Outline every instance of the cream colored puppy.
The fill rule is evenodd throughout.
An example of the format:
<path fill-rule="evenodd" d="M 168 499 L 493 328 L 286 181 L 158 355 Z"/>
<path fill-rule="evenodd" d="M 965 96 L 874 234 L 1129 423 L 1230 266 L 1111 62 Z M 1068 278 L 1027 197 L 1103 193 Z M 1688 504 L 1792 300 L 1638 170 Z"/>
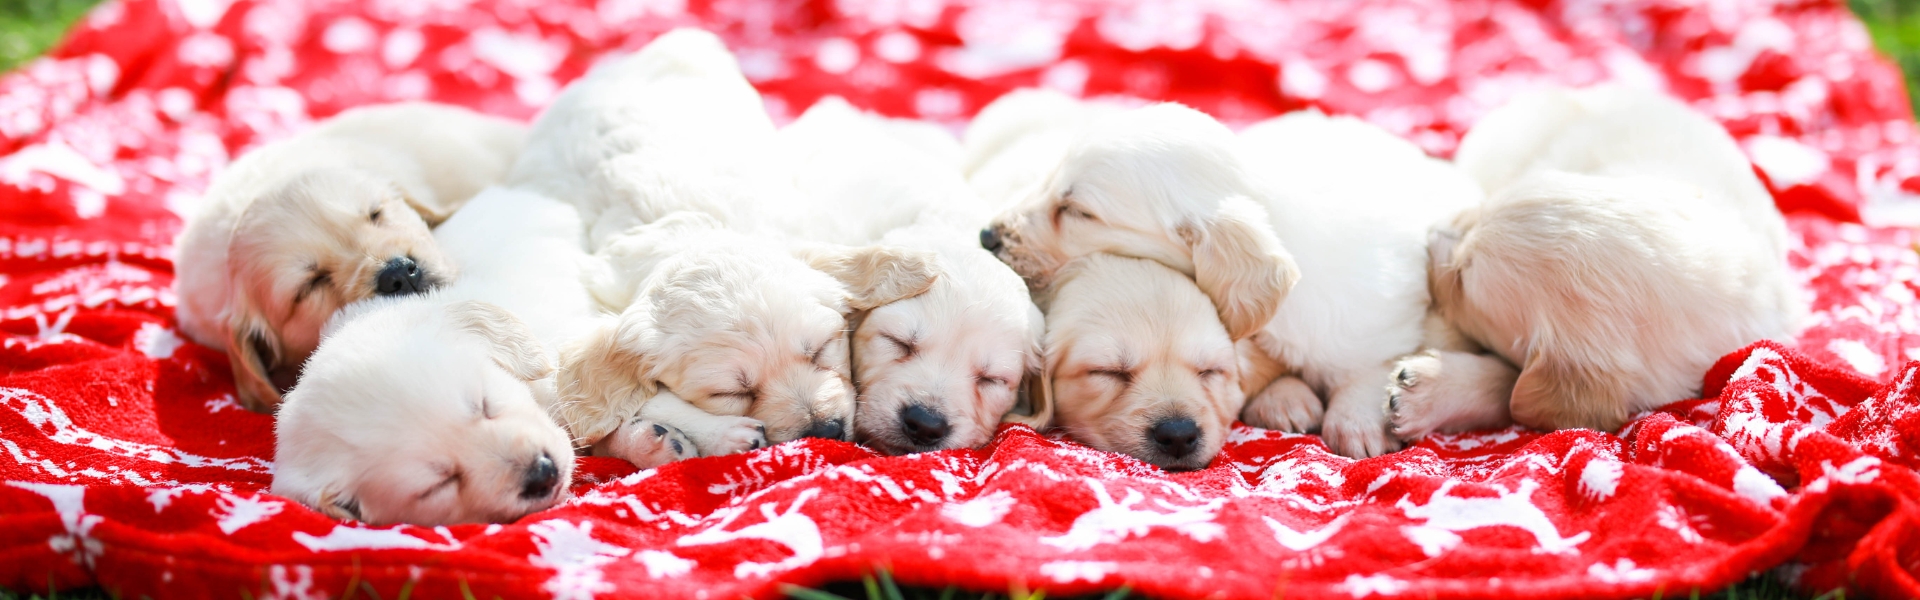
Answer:
<path fill-rule="evenodd" d="M 580 247 L 581 223 L 568 204 L 516 190 L 493 188 L 482 193 L 435 232 L 447 253 L 464 271 L 450 286 L 427 294 L 375 300 L 351 306 L 337 317 L 277 416 L 275 491 L 334 516 L 379 524 L 399 522 L 425 524 L 511 521 L 562 500 L 575 456 L 569 434 L 549 415 L 558 401 L 552 364 L 555 347 L 590 332 L 602 320 L 582 281 L 594 265 Z M 624 442 L 651 442 L 642 467 L 692 455 L 683 438 L 676 453 L 672 435 L 654 435 L 651 424 L 634 424 Z"/>
<path fill-rule="evenodd" d="M 1121 112 L 1121 107 L 1106 102 L 1075 99 L 1051 90 L 1030 88 L 1016 90 L 1003 95 L 982 109 L 968 125 L 963 138 L 962 170 L 968 181 L 988 205 L 997 210 L 1026 196 L 1028 187 L 1042 183 L 1064 157 L 1081 131 L 1091 123 Z"/>
<path fill-rule="evenodd" d="M 936 281 L 930 258 L 921 253 L 885 247 L 814 246 L 794 251 L 777 241 L 732 231 L 701 213 L 676 213 L 617 238 L 601 252 L 612 262 L 614 274 L 596 288 L 603 303 L 628 306 L 618 320 L 570 347 L 561 359 L 562 419 L 585 441 L 592 444 L 635 416 L 679 427 L 703 455 L 734 453 L 803 437 L 845 439 L 851 428 L 855 398 L 848 363 L 847 335 L 852 314 L 922 293 Z"/>
<path fill-rule="evenodd" d="M 564 352 L 562 363 L 563 420 L 584 443 L 595 444 L 637 415 L 680 428 L 703 454 L 727 454 L 807 436 L 844 439 L 851 429 L 854 401 L 846 351 L 848 324 L 854 313 L 920 293 L 935 279 L 927 254 L 883 247 L 788 246 L 759 224 L 761 214 L 792 210 L 792 183 L 775 176 L 768 158 L 775 135 L 756 92 L 743 79 L 733 55 L 710 33 L 682 28 L 663 35 L 632 55 L 610 59 L 571 86 L 538 119 L 513 179 L 531 189 L 576 203 L 589 226 L 588 245 L 612 266 L 592 287 L 596 298 L 621 318 Z"/>
<path fill-rule="evenodd" d="M 1632 414 L 1700 394 L 1700 374 L 1722 355 L 1759 339 L 1784 339 L 1792 335 L 1805 309 L 1786 269 L 1787 236 L 1783 220 L 1740 149 L 1719 125 L 1659 92 L 1597 87 L 1578 91 L 1555 89 L 1524 96 L 1482 119 L 1462 142 L 1456 161 L 1492 192 L 1489 200 L 1435 232 L 1431 249 L 1434 302 L 1451 326 L 1518 369 L 1517 379 L 1505 381 L 1429 358 L 1407 362 L 1408 382 L 1395 407 L 1396 433 L 1411 439 L 1433 431 L 1504 424 L 1509 409 L 1513 421 L 1540 429 L 1589 428 L 1608 431 L 1621 427 Z M 1512 389 L 1509 394 L 1444 394 L 1448 388 Z"/>
<path fill-rule="evenodd" d="M 977 232 L 991 214 L 952 165 L 960 150 L 951 135 L 931 126 L 892 120 L 862 113 L 835 97 L 819 102 L 781 132 L 781 146 L 795 171 L 796 184 L 812 213 L 827 216 L 797 234 L 812 240 L 881 244 L 931 252 L 939 277 L 926 292 L 876 307 L 859 320 L 852 339 L 853 372 L 859 393 L 854 437 L 886 454 L 984 446 L 1014 406 L 1022 386 L 1038 374 L 1042 320 L 1019 276 L 977 245 Z M 1013 420 L 1036 424 L 1015 414 Z"/>
<path fill-rule="evenodd" d="M 1333 451 L 1352 457 L 1378 456 L 1399 446 L 1387 431 L 1386 392 L 1397 358 L 1421 349 L 1429 301 L 1426 288 L 1426 230 L 1438 220 L 1479 201 L 1478 187 L 1447 164 L 1430 158 L 1410 144 L 1363 122 L 1304 111 L 1255 125 L 1237 138 L 1211 117 L 1181 106 L 1164 104 L 1129 111 L 1091 125 L 1047 178 L 982 234 L 982 243 L 1038 287 L 1050 285 L 1059 268 L 1072 258 L 1103 252 L 1150 259 L 1191 275 L 1212 300 L 1228 332 L 1291 374 L 1270 382 L 1246 382 L 1256 390 L 1241 418 L 1255 426 L 1294 431 L 1319 429 Z"/>
<path fill-rule="evenodd" d="M 1238 354 L 1225 326 L 1220 322 L 1208 297 L 1185 275 L 1154 261 L 1095 253 L 1079 258 L 1056 271 L 1047 303 L 1046 382 L 1050 386 L 1054 420 L 1075 439 L 1099 449 L 1124 453 L 1169 470 L 1203 469 L 1218 452 L 1246 399 L 1239 386 Z"/>
<path fill-rule="evenodd" d="M 371 297 L 419 293 L 450 280 L 454 270 L 438 250 L 429 231 L 483 187 L 503 177 L 525 138 L 525 126 L 450 106 L 410 103 L 352 109 L 290 139 L 267 144 L 241 157 L 212 181 L 197 212 L 185 225 L 176 244 L 175 264 L 180 327 L 195 341 L 228 353 L 240 403 L 253 411 L 271 412 L 315 346 L 323 323 L 342 306 Z"/>
<path fill-rule="evenodd" d="M 588 249 L 598 251 L 629 230 L 683 211 L 699 212 L 739 231 L 757 231 L 767 213 L 780 214 L 790 202 L 791 187 L 766 176 L 774 167 L 768 152 L 776 135 L 761 98 L 741 74 L 737 61 L 716 36 L 696 29 L 677 29 L 662 35 L 635 53 L 605 60 L 569 86 L 538 116 L 524 154 L 508 178 L 513 185 L 576 204 L 589 231 Z"/>

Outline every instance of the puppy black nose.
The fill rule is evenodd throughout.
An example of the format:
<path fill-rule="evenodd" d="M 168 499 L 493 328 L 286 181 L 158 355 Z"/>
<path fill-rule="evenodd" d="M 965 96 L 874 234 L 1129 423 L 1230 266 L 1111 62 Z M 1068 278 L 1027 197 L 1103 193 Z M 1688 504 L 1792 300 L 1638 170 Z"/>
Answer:
<path fill-rule="evenodd" d="M 950 431 L 948 420 L 941 414 L 917 404 L 904 407 L 900 415 L 901 426 L 908 439 L 918 446 L 933 446 L 945 439 Z"/>
<path fill-rule="evenodd" d="M 426 290 L 425 273 L 416 262 L 405 256 L 390 259 L 376 275 L 375 284 L 375 294 L 385 296 L 393 296 L 419 293 Z"/>
<path fill-rule="evenodd" d="M 1003 243 L 1000 235 L 997 229 L 990 226 L 981 230 L 979 234 L 981 247 L 991 252 L 997 252 L 1002 249 Z"/>
<path fill-rule="evenodd" d="M 546 497 L 552 492 L 559 482 L 559 472 L 553 460 L 544 452 L 528 469 L 523 477 L 523 487 L 519 496 L 524 499 L 537 499 Z"/>
<path fill-rule="evenodd" d="M 1200 428 L 1192 419 L 1181 417 L 1161 420 L 1150 429 L 1149 437 L 1162 452 L 1171 458 L 1180 458 L 1191 454 L 1197 446 L 1201 436 Z"/>
<path fill-rule="evenodd" d="M 803 435 L 803 437 L 839 440 L 844 439 L 845 429 L 843 422 L 837 418 L 833 420 L 814 423 Z"/>

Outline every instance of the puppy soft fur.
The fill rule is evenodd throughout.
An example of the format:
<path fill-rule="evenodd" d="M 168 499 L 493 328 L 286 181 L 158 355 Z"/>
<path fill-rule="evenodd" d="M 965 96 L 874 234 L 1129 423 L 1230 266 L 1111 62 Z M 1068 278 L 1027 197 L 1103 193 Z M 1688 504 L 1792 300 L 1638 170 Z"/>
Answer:
<path fill-rule="evenodd" d="M 859 389 L 854 438 L 890 454 L 983 446 L 1015 404 L 1022 386 L 1038 374 L 1043 321 L 1020 278 L 977 244 L 977 231 L 991 215 L 952 162 L 960 149 L 951 135 L 934 128 L 863 114 L 835 97 L 818 103 L 780 133 L 782 147 L 795 172 L 796 185 L 813 213 L 830 217 L 796 233 L 811 240 L 881 244 L 931 252 L 939 275 L 927 292 L 879 306 L 860 319 L 852 339 L 853 375 Z M 1014 415 L 1012 419 L 1035 425 L 1030 416 Z"/>
<path fill-rule="evenodd" d="M 1225 326 L 1215 316 L 1210 299 L 1186 276 L 1157 262 L 1096 253 L 1076 260 L 1058 270 L 1047 298 L 1046 384 L 1051 389 L 1055 421 L 1074 438 L 1098 449 L 1124 453 L 1172 471 L 1204 468 L 1223 445 L 1227 432 L 1246 401 L 1239 385 L 1238 354 Z"/>
<path fill-rule="evenodd" d="M 1261 351 L 1287 375 L 1266 384 L 1247 382 L 1256 390 L 1241 418 L 1256 426 L 1294 431 L 1320 430 L 1332 450 L 1348 456 L 1375 456 L 1398 448 L 1387 430 L 1386 389 L 1396 358 L 1420 349 L 1429 301 L 1426 286 L 1426 231 L 1433 223 L 1478 201 L 1478 187 L 1451 167 L 1390 134 L 1354 119 L 1301 111 L 1256 125 L 1237 138 L 1212 118 L 1182 106 L 1163 104 L 1125 112 L 1090 124 L 1047 178 L 983 233 L 983 242 L 1037 287 L 1046 287 L 1067 260 L 1099 252 L 1150 259 L 1190 275 L 1211 300 L 1231 336 Z M 1320 397 L 1327 398 L 1323 422 Z"/>
<path fill-rule="evenodd" d="M 1519 369 L 1508 404 L 1513 421 L 1536 428 L 1617 429 L 1634 413 L 1700 394 L 1700 376 L 1719 356 L 1759 339 L 1790 337 L 1804 309 L 1786 268 L 1787 236 L 1783 220 L 1734 141 L 1717 124 L 1659 92 L 1599 87 L 1582 91 L 1548 90 L 1522 97 L 1484 118 L 1463 141 L 1456 160 L 1492 193 L 1490 199 L 1434 233 L 1432 291 L 1441 315 L 1469 338 Z M 1419 382 L 1400 401 L 1396 421 L 1400 435 L 1412 437 L 1447 428 L 1497 410 L 1445 394 L 1420 393 L 1429 380 L 1438 386 L 1473 377 L 1431 362 L 1417 368 Z"/>
<path fill-rule="evenodd" d="M 845 341 L 852 313 L 921 293 L 935 280 L 930 258 L 924 253 L 882 247 L 786 246 L 757 225 L 756 215 L 791 210 L 792 183 L 774 175 L 754 156 L 772 150 L 773 130 L 754 91 L 741 76 L 734 59 L 714 35 L 694 30 L 675 30 L 632 55 L 610 60 L 573 85 L 537 121 L 525 154 L 512 177 L 534 189 L 575 202 L 591 225 L 588 245 L 610 261 L 611 269 L 594 287 L 595 297 L 621 317 L 565 352 L 561 371 L 564 421 L 587 443 L 596 443 L 636 414 L 681 428 L 703 454 L 724 454 L 807 436 L 844 438 L 852 426 L 853 396 Z"/>
<path fill-rule="evenodd" d="M 316 345 L 322 324 L 342 306 L 373 296 L 412 293 L 440 285 L 451 278 L 454 270 L 435 245 L 429 231 L 481 188 L 502 178 L 525 138 L 524 126 L 454 107 L 414 103 L 351 109 L 294 138 L 265 145 L 241 157 L 212 182 L 196 215 L 188 220 L 176 244 L 175 269 L 180 327 L 196 342 L 227 351 L 241 404 L 255 411 L 271 411 Z"/>
<path fill-rule="evenodd" d="M 586 334 L 597 325 L 597 309 L 581 282 L 591 261 L 580 248 L 580 222 L 567 204 L 523 192 L 494 188 L 481 194 L 435 232 L 449 257 L 464 267 L 460 278 L 444 289 L 422 295 L 376 299 L 349 307 L 337 317 L 277 415 L 276 473 L 272 490 L 335 516 L 379 524 L 400 522 L 420 524 L 506 522 L 552 505 L 564 496 L 575 456 L 569 434 L 549 415 L 557 400 L 553 374 L 553 346 Z M 662 435 L 654 448 L 666 461 L 676 457 Z"/>

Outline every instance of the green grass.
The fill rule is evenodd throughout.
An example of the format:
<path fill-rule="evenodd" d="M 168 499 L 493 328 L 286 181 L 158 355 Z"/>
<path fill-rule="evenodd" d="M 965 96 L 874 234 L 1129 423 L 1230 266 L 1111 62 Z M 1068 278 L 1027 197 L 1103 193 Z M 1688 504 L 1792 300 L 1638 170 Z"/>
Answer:
<path fill-rule="evenodd" d="M 59 40 L 71 25 L 99 0 L 0 0 L 0 72 L 9 71 L 44 52 Z"/>
<path fill-rule="evenodd" d="M 1877 48 L 1899 65 L 1905 75 L 1909 100 L 1915 102 L 1916 113 L 1920 113 L 1920 80 L 1914 76 L 1920 72 L 1920 0 L 1849 0 L 1850 7 L 1865 22 Z"/>

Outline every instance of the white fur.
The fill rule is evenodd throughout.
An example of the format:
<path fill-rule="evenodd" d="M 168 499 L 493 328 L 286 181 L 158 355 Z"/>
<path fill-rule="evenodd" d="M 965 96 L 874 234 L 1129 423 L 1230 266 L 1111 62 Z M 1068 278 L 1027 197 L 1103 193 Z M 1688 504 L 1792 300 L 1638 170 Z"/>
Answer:
<path fill-rule="evenodd" d="M 504 176 L 526 134 L 522 125 L 447 106 L 407 103 L 351 109 L 296 137 L 264 145 L 244 155 L 216 177 L 176 242 L 175 264 L 181 329 L 197 342 L 229 353 L 241 403 L 255 410 L 271 409 L 315 346 L 322 324 L 340 307 L 374 295 L 373 278 L 388 259 L 405 256 L 418 262 L 430 284 L 450 279 L 454 269 L 441 259 L 428 231 L 480 189 Z M 330 274 L 324 284 L 302 295 L 318 270 Z M 381 209 L 383 219 L 369 220 L 369 207 Z"/>
<path fill-rule="evenodd" d="M 597 443 L 636 414 L 680 427 L 705 454 L 727 453 L 812 435 L 845 437 L 854 409 L 845 338 L 851 313 L 924 291 L 933 279 L 926 255 L 872 247 L 813 246 L 795 249 L 771 239 L 761 221 L 782 222 L 794 207 L 792 185 L 770 168 L 774 130 L 732 56 L 712 34 L 684 29 L 667 33 L 633 55 L 612 59 L 573 84 L 537 120 L 526 151 L 511 179 L 544 193 L 574 202 L 589 225 L 588 246 L 608 259 L 611 269 L 592 286 L 595 297 L 621 317 L 569 348 L 562 361 L 564 419 L 587 443 Z"/>
<path fill-rule="evenodd" d="M 446 289 L 419 296 L 381 299 L 352 306 L 337 317 L 278 415 L 274 492 L 335 514 L 374 523 L 404 522 L 422 524 L 512 520 L 563 499 L 574 456 L 569 436 L 549 415 L 556 401 L 552 371 L 554 348 L 593 329 L 598 311 L 581 282 L 591 260 L 580 248 L 580 222 L 572 206 L 522 191 L 492 188 L 479 195 L 436 231 L 444 250 L 463 267 L 463 275 Z M 522 499 L 522 477 L 543 453 L 559 470 L 559 485 L 549 494 Z M 455 483 L 440 485 L 456 472 Z"/>
<path fill-rule="evenodd" d="M 984 446 L 1000 421 L 1013 407 L 1022 384 L 1037 373 L 1042 320 L 1019 277 L 978 245 L 978 231 L 991 215 L 951 162 L 960 151 L 950 135 L 936 128 L 864 114 L 834 97 L 817 103 L 781 133 L 780 144 L 809 213 L 821 216 L 794 231 L 808 240 L 855 244 L 875 243 L 930 252 L 940 276 L 927 292 L 874 308 L 859 323 L 852 336 L 853 370 L 859 393 L 855 438 L 888 453 Z M 940 423 L 903 420 L 903 411 L 915 406 L 934 415 Z"/>
<path fill-rule="evenodd" d="M 1186 276 L 1154 261 L 1094 253 L 1076 260 L 1061 269 L 1047 298 L 1046 374 L 1053 398 L 1056 422 L 1074 438 L 1100 449 L 1128 454 L 1163 468 L 1187 470 L 1205 467 L 1224 444 L 1227 432 L 1246 400 L 1239 386 L 1238 354 L 1226 330 L 1214 313 L 1209 298 Z M 1188 419 L 1198 426 L 1200 437 L 1187 451 L 1176 455 L 1154 441 L 1154 428 L 1167 420 Z"/>
<path fill-rule="evenodd" d="M 1407 142 L 1357 120 L 1299 111 L 1254 126 L 1236 138 L 1214 119 L 1178 105 L 1157 105 L 1105 118 L 1091 124 L 1041 186 L 994 222 L 1006 246 L 999 255 L 1041 288 L 1067 260 L 1101 251 L 1155 260 L 1190 275 L 1212 299 L 1223 323 L 1236 338 L 1246 338 L 1301 380 L 1253 396 L 1243 417 L 1256 426 L 1299 428 L 1301 422 L 1268 420 L 1273 416 L 1311 413 L 1296 406 L 1268 406 L 1314 402 L 1297 392 L 1308 389 L 1328 398 L 1321 431 L 1334 451 L 1350 456 L 1374 456 L 1398 447 L 1386 431 L 1385 392 L 1395 359 L 1421 348 L 1426 310 L 1426 231 L 1431 224 L 1478 201 L 1479 188 L 1446 163 L 1432 159 Z"/>
<path fill-rule="evenodd" d="M 1555 89 L 1524 96 L 1487 116 L 1464 138 L 1456 160 L 1492 192 L 1488 201 L 1436 232 L 1432 247 L 1436 304 L 1450 325 L 1518 369 L 1518 380 L 1486 379 L 1479 387 L 1509 385 L 1512 420 L 1538 428 L 1619 428 L 1631 414 L 1700 393 L 1700 376 L 1718 357 L 1756 340 L 1790 337 L 1804 309 L 1786 269 L 1787 236 L 1783 220 L 1734 141 L 1717 124 L 1659 92 L 1597 87 L 1578 91 Z M 1401 433 L 1411 438 L 1443 426 L 1448 414 L 1489 414 L 1502 397 L 1465 403 L 1427 394 L 1411 394 L 1399 400 L 1408 417 Z M 1428 364 L 1426 377 L 1444 386 L 1475 377 Z"/>

